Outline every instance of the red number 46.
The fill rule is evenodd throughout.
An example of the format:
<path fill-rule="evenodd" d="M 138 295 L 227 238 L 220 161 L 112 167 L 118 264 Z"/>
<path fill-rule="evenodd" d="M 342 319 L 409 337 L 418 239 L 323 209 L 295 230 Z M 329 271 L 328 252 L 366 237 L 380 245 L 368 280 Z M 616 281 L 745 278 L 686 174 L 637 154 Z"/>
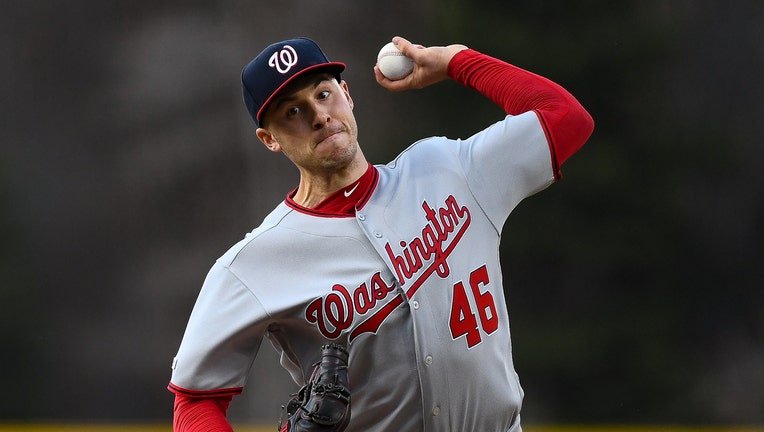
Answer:
<path fill-rule="evenodd" d="M 482 341 L 478 319 L 473 312 L 472 306 L 469 300 L 469 295 L 461 281 L 454 285 L 454 292 L 450 318 L 450 326 L 452 337 L 456 339 L 462 336 L 466 336 L 467 346 L 471 348 Z M 485 264 L 470 274 L 469 283 L 470 289 L 483 331 L 489 335 L 498 329 L 498 318 L 494 298 L 490 292 L 481 292 L 480 287 L 489 284 L 488 273 Z"/>

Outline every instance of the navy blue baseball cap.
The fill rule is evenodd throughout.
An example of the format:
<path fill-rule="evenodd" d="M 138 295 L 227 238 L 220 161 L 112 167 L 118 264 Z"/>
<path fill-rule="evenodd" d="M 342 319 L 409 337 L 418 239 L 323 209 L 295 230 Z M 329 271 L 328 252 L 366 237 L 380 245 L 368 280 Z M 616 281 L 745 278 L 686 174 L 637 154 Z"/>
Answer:
<path fill-rule="evenodd" d="M 263 113 L 276 94 L 292 81 L 308 72 L 324 70 L 333 74 L 339 82 L 341 72 L 345 70 L 346 64 L 338 62 L 330 62 L 318 45 L 313 40 L 306 38 L 295 38 L 270 45 L 245 66 L 242 72 L 243 98 L 248 111 L 255 123 L 259 128 Z"/>

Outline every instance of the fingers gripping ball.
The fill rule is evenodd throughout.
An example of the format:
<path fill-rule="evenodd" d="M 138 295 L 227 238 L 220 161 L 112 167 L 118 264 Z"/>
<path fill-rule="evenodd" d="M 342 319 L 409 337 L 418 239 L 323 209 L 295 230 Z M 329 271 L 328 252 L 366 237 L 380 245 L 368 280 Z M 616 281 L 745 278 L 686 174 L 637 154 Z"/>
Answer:
<path fill-rule="evenodd" d="M 414 67 L 414 62 L 408 57 L 398 50 L 394 44 L 390 42 L 383 47 L 379 52 L 377 59 L 377 63 L 380 70 L 385 77 L 391 80 L 398 80 L 404 78 L 412 72 Z"/>
<path fill-rule="evenodd" d="M 286 408 L 287 422 L 279 427 L 280 432 L 342 432 L 350 422 L 350 395 L 348 383 L 348 352 L 344 347 L 334 344 L 322 345 L 321 361 L 315 364 L 310 378 L 297 394 L 293 395 Z"/>

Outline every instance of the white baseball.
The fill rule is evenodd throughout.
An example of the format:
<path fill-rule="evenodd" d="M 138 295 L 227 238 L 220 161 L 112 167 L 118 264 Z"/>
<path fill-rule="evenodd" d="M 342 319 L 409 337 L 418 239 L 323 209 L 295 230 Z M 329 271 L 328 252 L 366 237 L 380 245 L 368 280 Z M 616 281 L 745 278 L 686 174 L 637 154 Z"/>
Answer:
<path fill-rule="evenodd" d="M 377 63 L 380 70 L 385 77 L 391 80 L 399 80 L 410 74 L 413 70 L 414 66 L 414 62 L 398 50 L 392 42 L 390 42 L 381 49 L 377 57 Z"/>

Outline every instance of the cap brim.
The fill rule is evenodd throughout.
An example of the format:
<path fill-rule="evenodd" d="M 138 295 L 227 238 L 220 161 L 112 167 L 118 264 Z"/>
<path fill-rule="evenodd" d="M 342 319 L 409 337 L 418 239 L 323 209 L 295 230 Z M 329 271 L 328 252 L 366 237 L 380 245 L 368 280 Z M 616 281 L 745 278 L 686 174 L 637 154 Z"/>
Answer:
<path fill-rule="evenodd" d="M 262 105 L 257 114 L 257 121 L 259 125 L 261 122 L 262 116 L 268 106 L 276 96 L 285 87 L 290 83 L 307 73 L 325 70 L 332 73 L 339 79 L 340 73 L 344 71 L 346 67 L 345 63 L 337 62 L 329 62 L 311 66 L 306 68 L 295 74 L 283 82 L 278 88 L 274 90 L 268 98 Z"/>

